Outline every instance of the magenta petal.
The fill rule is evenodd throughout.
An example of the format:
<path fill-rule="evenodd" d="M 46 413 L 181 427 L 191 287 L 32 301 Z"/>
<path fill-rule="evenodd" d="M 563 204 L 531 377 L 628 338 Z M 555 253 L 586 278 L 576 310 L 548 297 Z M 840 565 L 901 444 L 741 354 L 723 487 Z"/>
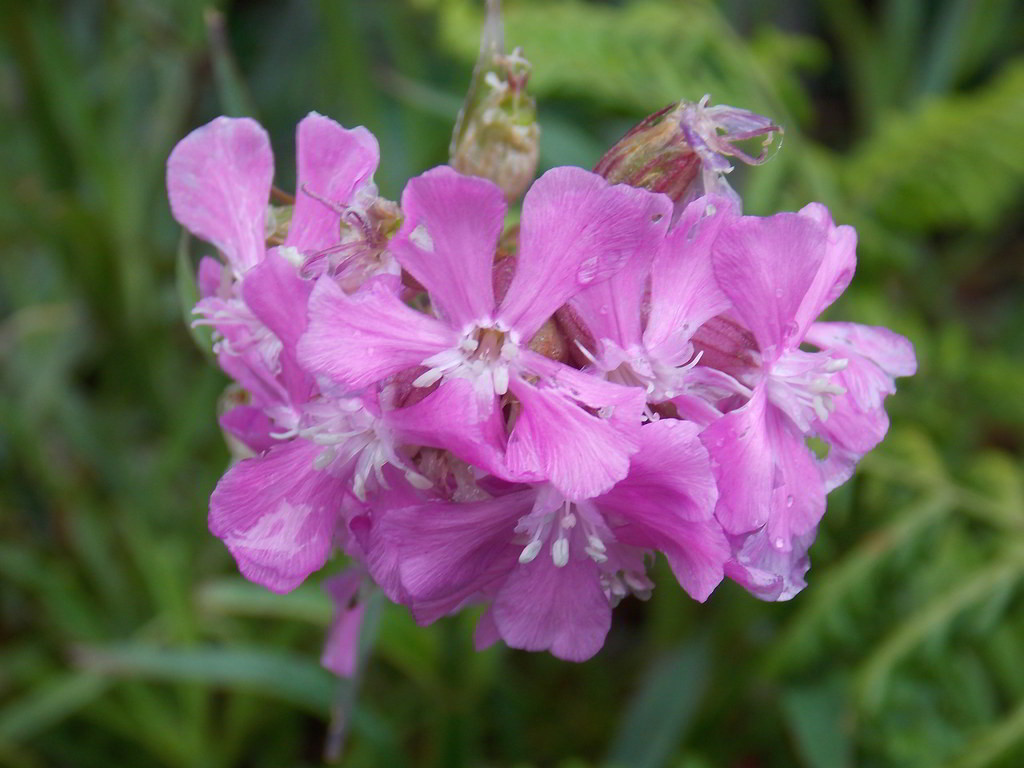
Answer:
<path fill-rule="evenodd" d="M 266 210 L 273 177 L 273 158 L 268 135 L 257 122 L 249 118 L 219 117 L 189 134 L 176 145 L 167 162 L 167 186 L 172 213 L 179 222 L 197 236 L 213 244 L 220 250 L 237 273 L 243 273 L 262 259 L 264 252 Z"/>
<path fill-rule="evenodd" d="M 744 533 L 761 527 L 768 519 L 774 475 L 773 460 L 766 422 L 766 399 L 763 387 L 757 387 L 748 403 L 713 422 L 700 436 L 709 453 L 720 494 L 715 515 L 728 533 Z"/>
<path fill-rule="evenodd" d="M 480 616 L 478 620 L 475 628 L 473 637 L 475 650 L 481 651 L 493 645 L 502 638 L 494 621 L 492 610 L 489 606 Z"/>
<path fill-rule="evenodd" d="M 810 324 L 845 291 L 852 279 L 856 266 L 856 250 L 857 238 L 856 231 L 848 225 L 836 227 L 827 208 L 820 203 L 811 203 L 800 210 L 799 214 L 823 226 L 827 234 L 827 243 L 824 258 L 813 283 L 802 301 L 796 320 L 802 336 Z"/>
<path fill-rule="evenodd" d="M 712 518 L 718 495 L 707 452 L 698 436 L 699 429 L 695 424 L 676 420 L 662 420 L 642 426 L 640 450 L 634 455 L 628 476 L 594 503 L 604 512 L 612 512 L 610 519 L 624 521 L 624 526 L 614 526 L 616 538 L 624 544 L 663 551 L 684 589 L 697 600 L 704 601 L 722 580 L 724 564 L 730 557 L 729 545 L 719 523 Z"/>
<path fill-rule="evenodd" d="M 546 384 L 531 384 L 517 377 L 510 382 L 510 389 L 520 401 L 522 408 L 508 441 L 506 456 L 508 468 L 518 476 L 541 476 L 550 480 L 568 500 L 579 500 L 592 498 L 608 490 L 628 473 L 631 455 L 639 448 L 638 434 L 644 401 L 643 390 L 611 384 L 570 368 L 546 361 L 560 369 L 556 379 L 549 379 Z"/>
<path fill-rule="evenodd" d="M 413 600 L 433 600 L 480 591 L 515 568 L 521 547 L 513 545 L 514 529 L 519 518 L 529 513 L 534 497 L 533 491 L 525 491 L 479 502 L 457 503 L 433 502 L 386 513 L 379 522 L 399 554 L 399 569 L 403 586 Z"/>
<path fill-rule="evenodd" d="M 221 286 L 222 274 L 224 267 L 217 259 L 209 256 L 203 256 L 200 260 L 197 272 L 197 285 L 200 298 L 206 298 L 218 294 Z"/>
<path fill-rule="evenodd" d="M 224 431 L 236 438 L 255 453 L 262 453 L 279 442 L 269 435 L 273 430 L 273 426 L 270 420 L 261 408 L 249 405 L 241 405 L 230 409 L 219 416 L 218 420 L 219 424 Z"/>
<path fill-rule="evenodd" d="M 291 591 L 311 573 L 323 566 L 329 555 L 344 488 L 344 480 L 313 468 L 313 463 L 321 448 L 302 439 L 274 447 L 263 456 L 244 460 L 230 469 L 220 481 L 211 496 L 209 522 L 210 531 L 222 540 L 235 558 L 242 573 L 246 578 L 279 593 Z"/>
<path fill-rule="evenodd" d="M 557 657 L 569 661 L 584 661 L 600 651 L 611 625 L 611 608 L 600 584 L 597 566 L 588 556 L 579 551 L 564 567 L 558 568 L 550 557 L 541 556 L 524 565 L 517 565 L 505 581 L 492 606 L 494 622 L 501 636 L 510 647 L 531 651 L 548 650 Z"/>
<path fill-rule="evenodd" d="M 412 179 L 406 185 L 402 198 L 402 211 L 405 218 L 398 236 L 391 242 L 391 251 L 406 270 L 427 289 L 433 304 L 457 328 L 472 322 L 490 318 L 495 305 L 492 281 L 492 267 L 498 240 L 503 229 L 506 206 L 504 195 L 495 184 L 485 179 L 461 175 L 448 166 L 440 166 Z"/>
<path fill-rule="evenodd" d="M 672 359 L 679 346 L 687 343 L 695 331 L 708 320 L 730 308 L 730 301 L 719 288 L 714 276 L 711 259 L 711 248 L 721 228 L 736 216 L 732 203 L 727 198 L 708 196 L 690 203 L 668 235 L 664 245 L 654 260 L 651 275 L 650 313 L 644 333 L 644 345 L 659 359 Z"/>
<path fill-rule="evenodd" d="M 309 301 L 309 326 L 299 343 L 299 362 L 313 373 L 324 375 L 347 388 L 360 389 L 419 364 L 427 358 L 458 343 L 456 334 L 440 322 L 408 307 L 396 296 L 387 280 L 373 279 L 352 295 L 345 294 L 331 278 L 325 277 L 317 282 Z"/>
<path fill-rule="evenodd" d="M 355 674 L 359 652 L 359 641 L 366 604 L 357 599 L 364 574 L 362 567 L 352 567 L 325 581 L 324 588 L 334 603 L 334 616 L 330 625 L 321 658 L 321 664 L 330 671 L 342 677 L 350 678 Z"/>
<path fill-rule="evenodd" d="M 735 312 L 756 338 L 766 364 L 775 361 L 785 349 L 798 346 L 807 327 L 800 324 L 799 314 L 806 296 L 814 283 L 826 254 L 828 244 L 826 229 L 808 216 L 790 213 L 782 213 L 766 218 L 741 216 L 723 229 L 712 247 L 712 257 L 715 275 L 721 289 L 733 303 Z"/>
<path fill-rule="evenodd" d="M 550 170 L 534 183 L 524 198 L 516 272 L 497 314 L 505 323 L 519 331 L 524 339 L 530 338 L 548 317 L 579 290 L 615 274 L 636 254 L 652 253 L 658 248 L 671 216 L 672 204 L 668 197 L 625 185 L 611 185 L 598 175 L 578 168 L 562 167 Z"/>
<path fill-rule="evenodd" d="M 386 412 L 385 421 L 397 434 L 402 442 L 448 450 L 461 459 L 494 475 L 508 476 L 504 461 L 505 430 L 500 410 L 494 398 L 481 399 L 468 379 L 454 378 L 441 383 L 437 389 L 416 404 Z"/>
<path fill-rule="evenodd" d="M 341 209 L 349 205 L 357 190 L 372 179 L 379 160 L 379 148 L 375 137 L 365 128 L 346 129 L 330 118 L 312 112 L 299 123 L 297 130 L 297 171 L 298 181 L 295 204 L 285 243 L 307 255 L 339 243 L 341 214 L 330 206 Z"/>
<path fill-rule="evenodd" d="M 624 519 L 650 530 L 659 530 L 670 537 L 673 525 L 681 521 L 704 521 L 713 517 L 718 495 L 708 453 L 699 437 L 699 427 L 695 424 L 674 419 L 663 419 L 642 426 L 639 431 L 640 441 L 639 449 L 632 459 L 627 477 L 596 501 L 598 505 L 615 509 Z"/>
<path fill-rule="evenodd" d="M 281 358 L 282 378 L 294 402 L 300 403 L 307 398 L 313 387 L 311 379 L 299 366 L 297 358 L 297 346 L 300 338 L 306 329 L 306 310 L 313 283 L 300 277 L 294 265 L 278 253 L 278 249 L 271 249 L 264 260 L 246 273 L 242 285 L 243 300 L 255 316 L 275 334 L 283 346 Z"/>
<path fill-rule="evenodd" d="M 766 420 L 776 468 L 769 520 L 766 529 L 771 545 L 778 549 L 790 549 L 792 540 L 815 529 L 825 511 L 826 506 L 824 485 L 813 455 L 807 446 L 804 437 L 784 414 L 770 405 L 766 410 Z"/>

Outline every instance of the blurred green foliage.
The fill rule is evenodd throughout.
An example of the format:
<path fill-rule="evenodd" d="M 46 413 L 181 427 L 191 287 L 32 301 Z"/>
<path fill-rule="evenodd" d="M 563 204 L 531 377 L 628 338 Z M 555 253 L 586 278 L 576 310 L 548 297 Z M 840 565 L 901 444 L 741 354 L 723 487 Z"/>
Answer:
<path fill-rule="evenodd" d="M 273 133 L 281 187 L 293 183 L 293 125 L 311 108 L 374 131 L 382 145 L 381 189 L 396 198 L 406 178 L 442 161 L 476 50 L 481 8 L 469 0 L 241 2 L 217 9 L 200 0 L 53 0 L 5 6 L 0 44 L 0 531 L 0 764 L 14 766 L 298 766 L 319 764 L 333 709 L 355 693 L 344 764 L 354 766 L 525 766 L 679 768 L 973 768 L 1024 765 L 1024 332 L 1024 54 L 1024 15 L 1015 0 L 807 0 L 763 2 L 507 0 L 507 39 L 531 57 L 543 131 L 541 164 L 592 164 L 630 125 L 671 100 L 701 96 L 770 114 L 786 127 L 785 147 L 768 165 L 735 173 L 749 212 L 767 213 L 821 199 L 861 234 L 859 275 L 831 316 L 891 326 L 915 340 L 922 368 L 891 401 L 891 435 L 849 484 L 835 493 L 813 556 L 809 588 L 789 604 L 762 604 L 727 583 L 703 606 L 687 599 L 664 572 L 650 604 L 623 603 L 605 651 L 584 666 L 501 649 L 473 654 L 467 615 L 419 629 L 400 608 L 381 606 L 374 650 L 358 693 L 316 664 L 331 607 L 314 583 L 278 597 L 243 582 L 205 525 L 206 499 L 228 459 L 213 417 L 224 379 L 193 346 L 182 320 L 175 279 L 179 233 L 164 202 L 163 167 L 174 141 L 217 114 L 255 114 Z"/>

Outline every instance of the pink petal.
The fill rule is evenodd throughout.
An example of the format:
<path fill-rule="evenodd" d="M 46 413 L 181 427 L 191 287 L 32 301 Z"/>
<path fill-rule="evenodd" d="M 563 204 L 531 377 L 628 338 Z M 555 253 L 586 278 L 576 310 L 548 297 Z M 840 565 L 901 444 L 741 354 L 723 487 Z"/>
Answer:
<path fill-rule="evenodd" d="M 205 298 L 211 296 L 217 295 L 220 289 L 222 276 L 223 266 L 217 259 L 209 256 L 203 256 L 200 260 L 198 267 L 197 284 L 200 298 Z"/>
<path fill-rule="evenodd" d="M 502 638 L 494 621 L 492 610 L 489 606 L 480 616 L 476 625 L 473 638 L 475 650 L 481 651 L 493 645 Z"/>
<path fill-rule="evenodd" d="M 297 173 L 298 181 L 295 204 L 285 244 L 307 254 L 326 249 L 340 241 L 340 214 L 322 201 L 327 201 L 340 209 L 349 206 L 356 192 L 371 180 L 379 161 L 379 148 L 375 137 L 365 128 L 346 129 L 330 118 L 311 112 L 297 126 Z"/>
<path fill-rule="evenodd" d="M 720 495 L 715 514 L 727 532 L 737 534 L 760 528 L 768 519 L 774 474 L 773 459 L 766 421 L 766 400 L 763 387 L 757 387 L 747 404 L 712 423 L 700 436 L 708 450 Z"/>
<path fill-rule="evenodd" d="M 854 323 L 818 322 L 810 326 L 806 339 L 810 343 L 823 349 L 832 350 L 841 354 L 855 355 L 871 360 L 892 377 L 912 376 L 916 373 L 917 363 L 913 345 L 908 339 L 884 327 L 863 325 Z"/>
<path fill-rule="evenodd" d="M 416 404 L 386 412 L 385 421 L 405 443 L 449 450 L 459 458 L 484 470 L 488 473 L 503 476 L 508 476 L 504 461 L 505 429 L 501 413 L 494 398 L 481 399 L 468 379 L 454 378 L 441 383 L 437 389 Z"/>
<path fill-rule="evenodd" d="M 669 233 L 664 245 L 654 260 L 651 277 L 650 313 L 644 334 L 644 344 L 657 358 L 670 359 L 674 357 L 679 346 L 687 344 L 695 331 L 708 320 L 728 309 L 731 302 L 719 288 L 714 276 L 711 259 L 711 247 L 721 228 L 736 216 L 731 202 L 726 198 L 711 196 L 696 200 L 688 205 L 679 220 Z"/>
<path fill-rule="evenodd" d="M 197 236 L 213 244 L 220 250 L 237 273 L 243 273 L 262 259 L 264 252 L 266 210 L 273 177 L 273 158 L 268 136 L 256 121 L 249 118 L 220 117 L 193 131 L 176 145 L 167 162 L 167 186 L 172 213 L 179 222 Z"/>
<path fill-rule="evenodd" d="M 569 661 L 583 661 L 595 655 L 601 648 L 611 624 L 611 608 L 600 584 L 597 565 L 577 547 L 578 552 L 561 568 L 554 565 L 552 558 L 541 556 L 526 564 L 514 567 L 493 603 L 492 612 L 495 625 L 501 636 L 510 647 L 531 651 L 548 650 L 557 657 Z"/>
<path fill-rule="evenodd" d="M 631 456 L 639 447 L 638 435 L 644 400 L 643 390 L 609 383 L 546 359 L 531 355 L 527 357 L 533 370 L 549 374 L 543 383 L 532 384 L 515 377 L 509 387 L 523 405 L 507 444 L 506 457 L 508 468 L 518 476 L 539 475 L 548 479 L 570 500 L 590 499 L 606 491 L 627 474 Z M 602 409 L 606 416 L 594 415 L 589 411 Z"/>
<path fill-rule="evenodd" d="M 359 652 L 359 641 L 365 609 L 365 603 L 357 599 L 365 571 L 359 566 L 349 568 L 325 581 L 324 588 L 334 603 L 334 616 L 331 622 L 321 657 L 321 665 L 338 676 L 350 678 L 355 674 Z"/>
<path fill-rule="evenodd" d="M 275 429 L 263 409 L 249 405 L 241 405 L 230 409 L 219 416 L 218 421 L 223 430 L 236 438 L 255 453 L 262 453 L 278 443 L 270 434 Z"/>
<path fill-rule="evenodd" d="M 339 517 L 340 499 L 344 492 L 344 480 L 313 468 L 313 463 L 321 448 L 303 440 L 295 440 L 272 448 L 265 456 L 244 460 L 230 469 L 220 481 L 211 496 L 209 526 L 212 533 L 221 538 L 238 563 L 239 569 L 246 578 L 279 593 L 289 592 L 325 563 L 330 553 L 334 529 Z"/>
<path fill-rule="evenodd" d="M 615 509 L 624 519 L 648 529 L 662 531 L 662 536 L 671 534 L 673 525 L 681 521 L 703 521 L 712 519 L 718 497 L 718 491 L 712 471 L 709 456 L 699 437 L 700 428 L 695 424 L 674 419 L 664 419 L 642 425 L 639 432 L 640 442 L 639 449 L 632 459 L 628 476 L 596 501 L 600 506 Z"/>
<path fill-rule="evenodd" d="M 519 518 L 529 513 L 534 497 L 533 491 L 524 491 L 479 502 L 456 503 L 432 502 L 405 509 L 393 510 L 382 517 L 380 524 L 399 556 L 399 570 L 403 587 L 413 600 L 433 600 L 480 591 L 498 579 L 502 579 L 517 564 L 521 546 L 513 545 L 514 529 Z"/>
<path fill-rule="evenodd" d="M 299 343 L 299 362 L 312 372 L 323 375 L 350 389 L 361 389 L 420 363 L 427 358 L 458 343 L 456 334 L 440 322 L 408 307 L 397 297 L 388 281 L 374 278 L 353 295 L 345 294 L 331 278 L 325 277 L 317 282 L 309 301 L 309 326 Z"/>
<path fill-rule="evenodd" d="M 282 377 L 294 403 L 300 403 L 308 397 L 313 388 L 313 381 L 299 366 L 297 358 L 297 345 L 306 328 L 307 305 L 314 283 L 300 278 L 295 267 L 275 249 L 270 250 L 264 260 L 246 273 L 242 285 L 242 298 L 253 314 L 276 335 L 283 345 L 281 357 Z"/>
<path fill-rule="evenodd" d="M 827 234 L 827 243 L 826 250 L 820 269 L 802 302 L 796 318 L 796 322 L 801 332 L 801 337 L 811 323 L 844 292 L 852 279 L 856 266 L 856 250 L 857 238 L 856 231 L 848 225 L 836 227 L 827 208 L 819 203 L 812 203 L 802 208 L 799 214 L 823 226 Z"/>
<path fill-rule="evenodd" d="M 739 319 L 754 333 L 766 364 L 774 362 L 785 349 L 798 346 L 807 328 L 799 323 L 803 301 L 813 285 L 827 251 L 827 231 L 810 217 L 791 213 L 781 213 L 768 218 L 740 217 L 724 228 L 711 248 L 714 272 L 720 287 L 732 302 Z"/>
<path fill-rule="evenodd" d="M 464 176 L 447 166 L 440 166 L 408 181 L 402 197 L 402 211 L 405 218 L 398 236 L 391 242 L 391 251 L 403 266 L 429 293 L 433 304 L 457 328 L 474 321 L 490 318 L 495 306 L 492 279 L 492 266 L 498 240 L 503 230 L 506 207 L 504 195 L 496 185 L 486 179 Z"/>
<path fill-rule="evenodd" d="M 804 578 L 809 566 L 807 552 L 815 537 L 813 530 L 793 542 L 791 547 L 785 550 L 777 549 L 771 545 L 767 531 L 763 529 L 737 538 L 734 547 L 734 558 L 726 566 L 726 575 L 760 599 L 768 601 L 788 601 L 807 585 Z"/>
<path fill-rule="evenodd" d="M 775 464 L 775 476 L 771 499 L 771 509 L 766 529 L 770 544 L 777 549 L 789 549 L 794 539 L 815 529 L 825 511 L 826 506 L 824 485 L 813 455 L 807 446 L 804 437 L 780 410 L 770 406 L 766 410 L 766 421 Z"/>
<path fill-rule="evenodd" d="M 519 241 L 519 251 L 516 273 L 497 314 L 510 326 L 518 330 L 524 339 L 530 339 L 548 317 L 579 290 L 615 274 L 636 254 L 655 252 L 671 218 L 672 204 L 668 197 L 625 185 L 611 185 L 598 175 L 578 168 L 561 167 L 550 170 L 534 183 L 524 199 Z"/>

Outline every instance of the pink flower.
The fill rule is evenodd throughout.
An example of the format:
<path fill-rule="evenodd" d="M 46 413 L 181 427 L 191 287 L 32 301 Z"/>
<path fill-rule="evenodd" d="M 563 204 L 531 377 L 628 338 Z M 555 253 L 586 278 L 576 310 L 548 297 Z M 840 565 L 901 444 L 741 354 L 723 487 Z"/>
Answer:
<path fill-rule="evenodd" d="M 806 551 L 825 508 L 825 493 L 848 476 L 854 462 L 881 439 L 887 426 L 881 400 L 894 390 L 892 376 L 914 372 L 913 347 L 896 334 L 855 326 L 813 324 L 816 317 L 844 291 L 854 272 L 856 235 L 850 226 L 835 227 L 825 207 L 814 203 L 795 213 L 782 213 L 768 218 L 742 217 L 725 227 L 713 246 L 712 259 L 718 285 L 732 303 L 731 315 L 750 331 L 756 346 L 730 356 L 747 361 L 731 370 L 747 390 L 748 402 L 709 425 L 701 436 L 712 457 L 721 495 L 716 513 L 726 531 L 735 538 L 738 579 L 763 596 L 791 597 L 802 585 Z M 821 465 L 804 441 L 813 435 L 827 439 L 837 455 Z M 800 348 L 805 341 L 820 347 L 812 353 Z M 745 569 L 764 572 L 748 578 L 740 573 Z"/>
<path fill-rule="evenodd" d="M 611 608 L 630 592 L 645 597 L 653 586 L 646 575 L 646 552 L 663 551 L 680 583 L 696 599 L 704 601 L 720 581 L 730 548 L 713 514 L 717 494 L 706 451 L 699 442 L 697 425 L 668 419 L 640 428 L 640 450 L 633 456 L 628 475 L 607 492 L 591 498 L 570 500 L 550 483 L 526 488 L 512 485 L 503 495 L 465 503 L 434 501 L 386 512 L 375 521 L 374 543 L 380 555 L 370 568 L 377 581 L 394 584 L 393 596 L 408 603 L 419 620 L 426 623 L 471 601 L 483 599 L 491 603 L 478 628 L 478 646 L 500 638 L 514 648 L 549 651 L 563 659 L 583 661 L 598 651 L 610 626 Z"/>
<path fill-rule="evenodd" d="M 483 420 L 500 418 L 499 398 L 509 392 L 521 406 L 504 450 L 506 478 L 549 480 L 569 498 L 588 498 L 607 490 L 627 473 L 630 456 L 636 449 L 644 393 L 604 382 L 530 351 L 527 344 L 547 318 L 582 288 L 614 275 L 636 251 L 656 250 L 667 225 L 672 205 L 665 197 L 622 185 L 612 186 L 596 175 L 576 168 L 552 169 L 534 184 L 524 200 L 516 271 L 501 303 L 496 302 L 491 278 L 495 251 L 507 208 L 501 190 L 487 180 L 462 176 L 443 166 L 410 181 L 402 197 L 403 225 L 391 248 L 403 268 L 426 289 L 436 318 L 403 304 L 395 285 L 379 280 L 348 296 L 331 280 L 320 279 L 310 301 L 310 328 L 300 342 L 300 360 L 309 369 L 355 391 L 415 368 L 422 371 L 413 383 L 424 388 L 440 385 L 429 397 L 454 402 L 447 392 L 456 381 L 468 382 L 477 406 L 462 404 L 438 418 L 460 424 L 471 409 Z M 423 434 L 424 444 L 453 450 L 474 464 L 481 459 L 464 440 L 458 448 L 443 438 Z"/>

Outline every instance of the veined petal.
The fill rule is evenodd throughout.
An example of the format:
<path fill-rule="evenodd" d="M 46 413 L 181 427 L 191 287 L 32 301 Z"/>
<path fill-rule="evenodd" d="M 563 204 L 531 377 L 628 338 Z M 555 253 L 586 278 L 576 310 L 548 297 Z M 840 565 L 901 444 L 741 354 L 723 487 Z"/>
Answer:
<path fill-rule="evenodd" d="M 485 501 L 460 503 L 434 502 L 388 512 L 381 517 L 380 524 L 397 550 L 402 584 L 413 602 L 438 600 L 455 595 L 475 592 L 506 576 L 517 565 L 520 548 L 513 544 L 515 524 L 520 517 L 529 513 L 534 497 L 533 491 L 522 491 Z"/>
<path fill-rule="evenodd" d="M 884 327 L 863 325 L 854 323 L 826 322 L 817 322 L 810 326 L 806 339 L 810 343 L 823 349 L 833 350 L 838 353 L 855 355 L 871 360 L 890 376 L 901 377 L 914 375 L 918 367 L 913 345 L 908 339 Z"/>
<path fill-rule="evenodd" d="M 814 540 L 816 531 L 812 530 L 793 541 L 791 547 L 782 551 L 772 546 L 766 528 L 733 539 L 734 558 L 726 565 L 726 575 L 738 583 L 754 596 L 767 601 L 788 601 L 807 585 L 804 578 L 809 566 L 808 549 Z"/>
<path fill-rule="evenodd" d="M 510 389 L 520 401 L 522 408 L 508 441 L 506 459 L 509 469 L 518 476 L 540 475 L 550 480 L 567 499 L 580 500 L 592 498 L 608 490 L 628 473 L 630 457 L 639 449 L 639 429 L 644 400 L 644 390 L 612 384 L 537 356 L 528 354 L 524 359 L 532 370 L 542 374 L 542 383 L 532 384 L 518 377 L 510 381 Z"/>
<path fill-rule="evenodd" d="M 250 405 L 239 405 L 226 411 L 218 417 L 218 423 L 224 431 L 236 438 L 255 453 L 262 453 L 278 443 L 271 435 L 274 429 L 272 424 L 263 409 Z"/>
<path fill-rule="evenodd" d="M 361 566 L 353 566 L 325 581 L 324 586 L 334 605 L 334 616 L 330 625 L 321 658 L 321 664 L 330 671 L 342 677 L 351 678 L 355 673 L 358 659 L 359 639 L 365 608 L 365 603 L 357 599 L 359 590 L 365 572 Z"/>
<path fill-rule="evenodd" d="M 827 236 L 827 244 L 823 260 L 816 276 L 802 302 L 795 321 L 799 327 L 801 339 L 811 323 L 844 292 L 852 279 L 856 266 L 856 253 L 857 235 L 853 227 L 846 225 L 836 227 L 827 208 L 822 203 L 810 203 L 799 211 L 799 215 L 814 221 L 825 229 Z"/>
<path fill-rule="evenodd" d="M 311 372 L 323 375 L 348 388 L 361 389 L 420 363 L 427 358 L 458 343 L 456 333 L 438 321 L 405 306 L 385 280 L 373 279 L 355 294 L 346 295 L 330 277 L 324 277 L 317 282 L 309 301 L 309 326 L 299 343 L 299 361 Z"/>
<path fill-rule="evenodd" d="M 579 548 L 563 567 L 556 566 L 551 557 L 537 557 L 529 563 L 515 567 L 502 586 L 491 608 L 495 625 L 502 638 L 510 647 L 533 651 L 548 650 L 557 657 L 569 661 L 584 661 L 597 653 L 603 644 L 611 623 L 611 608 L 601 586 L 597 567 L 592 559 Z"/>
<path fill-rule="evenodd" d="M 504 463 L 505 430 L 496 398 L 481 399 L 470 380 L 459 378 L 451 378 L 441 383 L 436 390 L 414 405 L 387 411 L 384 417 L 387 423 L 396 431 L 403 442 L 449 450 L 459 458 L 492 474 L 511 479 Z"/>
<path fill-rule="evenodd" d="M 273 448 L 261 457 L 244 460 L 230 469 L 220 481 L 211 496 L 209 522 L 211 532 L 222 540 L 235 558 L 242 573 L 246 578 L 279 593 L 289 592 L 325 563 L 329 555 L 335 526 L 339 518 L 341 498 L 344 493 L 344 479 L 314 469 L 313 463 L 321 448 L 304 440 L 295 440 Z"/>
<path fill-rule="evenodd" d="M 807 328 L 801 325 L 801 307 L 817 276 L 827 252 L 828 244 L 826 229 L 811 217 L 792 213 L 781 213 L 767 218 L 742 216 L 724 227 L 712 246 L 713 269 L 719 286 L 733 304 L 735 313 L 753 333 L 759 345 L 765 364 L 773 363 L 786 349 L 798 347 Z"/>
<path fill-rule="evenodd" d="M 503 192 L 489 180 L 461 175 L 448 166 L 440 166 L 412 179 L 406 185 L 402 198 L 403 223 L 400 232 L 391 245 L 392 252 L 404 268 L 427 289 L 433 303 L 456 328 L 492 315 L 495 304 L 492 281 L 492 267 L 497 243 L 503 229 L 506 206 Z"/>
<path fill-rule="evenodd" d="M 777 549 L 789 550 L 797 538 L 815 530 L 826 508 L 824 485 L 813 455 L 807 446 L 804 437 L 781 411 L 769 405 L 766 409 L 766 422 L 775 465 L 775 476 L 771 499 L 771 508 L 766 529 L 770 544 Z"/>
<path fill-rule="evenodd" d="M 273 158 L 268 135 L 257 122 L 249 118 L 219 117 L 189 134 L 177 144 L 167 161 L 167 186 L 172 213 L 179 222 L 197 236 L 215 245 L 222 253 L 237 273 L 241 274 L 261 260 L 264 254 L 265 218 L 273 176 Z"/>
<path fill-rule="evenodd" d="M 300 277 L 294 265 L 278 253 L 278 249 L 271 249 L 264 260 L 251 269 L 245 276 L 242 283 L 242 296 L 245 303 L 256 317 L 282 342 L 282 352 L 280 358 L 282 378 L 294 402 L 301 403 L 313 389 L 312 378 L 299 367 L 297 356 L 297 344 L 307 325 L 306 310 L 313 283 Z"/>
<path fill-rule="evenodd" d="M 357 190 L 371 180 L 379 161 L 379 148 L 375 137 L 365 128 L 346 129 L 330 118 L 311 111 L 298 125 L 296 142 L 298 183 L 294 208 L 285 244 L 307 254 L 325 249 L 339 242 L 340 213 L 323 201 L 327 201 L 340 209 L 348 206 Z"/>
<path fill-rule="evenodd" d="M 766 399 L 763 387 L 757 387 L 748 403 L 714 422 L 703 431 L 700 438 L 708 450 L 720 495 L 715 515 L 728 533 L 745 533 L 763 526 L 768 520 L 774 476 L 774 461 L 766 421 Z"/>
<path fill-rule="evenodd" d="M 708 196 L 690 203 L 668 235 L 653 263 L 651 277 L 650 311 L 643 337 L 645 347 L 658 359 L 673 359 L 679 346 L 687 344 L 695 331 L 708 320 L 724 312 L 730 305 L 729 299 L 719 288 L 714 276 L 711 259 L 711 246 L 723 226 L 737 216 L 735 210 L 728 198 Z"/>
<path fill-rule="evenodd" d="M 562 167 L 550 170 L 534 183 L 524 198 L 516 272 L 497 314 L 507 325 L 518 330 L 524 339 L 530 338 L 548 317 L 578 291 L 615 274 L 636 254 L 652 253 L 657 249 L 671 219 L 672 205 L 668 197 L 625 185 L 611 185 L 598 175 L 578 168 Z"/>

